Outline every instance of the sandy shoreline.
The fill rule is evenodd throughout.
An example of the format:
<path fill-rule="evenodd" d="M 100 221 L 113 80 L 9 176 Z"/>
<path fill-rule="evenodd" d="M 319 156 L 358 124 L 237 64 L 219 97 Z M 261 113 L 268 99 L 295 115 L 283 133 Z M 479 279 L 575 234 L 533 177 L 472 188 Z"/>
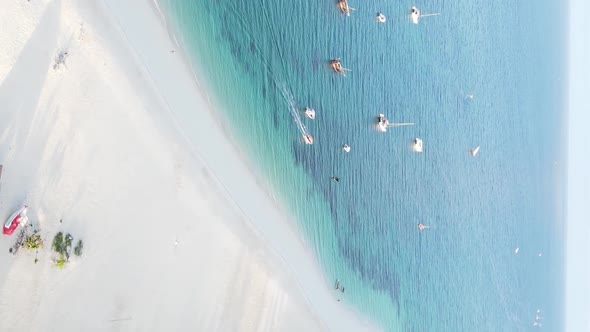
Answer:
<path fill-rule="evenodd" d="M 30 218 L 40 226 L 47 245 L 37 264 L 33 263 L 34 254 L 22 252 L 15 257 L 7 253 L 13 239 L 4 235 L 0 241 L 0 288 L 0 329 L 28 330 L 75 329 L 85 328 L 169 330 L 192 328 L 215 331 L 313 330 L 358 331 L 369 329 L 369 324 L 335 299 L 316 262 L 283 215 L 260 186 L 210 110 L 210 105 L 165 28 L 154 3 L 139 0 L 122 2 L 111 0 L 83 4 L 65 0 L 1 4 L 8 28 L 0 32 L 0 104 L 0 164 L 4 165 L 0 198 L 0 214 L 4 217 L 24 201 L 31 207 Z M 81 259 L 73 259 L 63 271 L 55 269 L 48 245 L 56 231 L 70 232 L 85 241 L 85 252 Z M 56 55 L 67 50 L 66 65 L 53 70 Z"/>

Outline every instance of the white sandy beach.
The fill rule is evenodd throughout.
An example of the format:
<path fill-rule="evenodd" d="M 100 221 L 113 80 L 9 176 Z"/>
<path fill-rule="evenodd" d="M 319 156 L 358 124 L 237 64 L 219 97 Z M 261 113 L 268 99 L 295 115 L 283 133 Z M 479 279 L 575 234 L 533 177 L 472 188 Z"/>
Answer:
<path fill-rule="evenodd" d="M 4 165 L 0 181 L 0 216 L 3 221 L 22 204 L 28 204 L 30 221 L 40 227 L 46 245 L 35 265 L 35 253 L 22 250 L 15 256 L 7 252 L 15 236 L 0 236 L 0 331 L 50 331 L 125 330 L 182 331 L 363 331 L 375 328 L 332 293 L 332 281 L 324 278 L 317 262 L 287 218 L 258 184 L 235 145 L 226 137 L 215 114 L 162 21 L 155 4 L 146 0 L 116 1 L 35 0 L 27 1 L 0 0 L 0 165 Z M 54 266 L 50 243 L 57 231 L 68 232 L 85 243 L 83 257 L 73 257 L 62 271 Z M 53 69 L 57 55 L 67 51 L 65 64 Z"/>

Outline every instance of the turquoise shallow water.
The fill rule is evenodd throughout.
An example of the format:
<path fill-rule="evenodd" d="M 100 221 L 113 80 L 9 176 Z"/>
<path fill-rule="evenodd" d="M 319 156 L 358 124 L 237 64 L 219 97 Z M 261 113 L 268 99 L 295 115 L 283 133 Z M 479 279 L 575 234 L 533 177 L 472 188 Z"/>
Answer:
<path fill-rule="evenodd" d="M 226 129 L 240 145 L 273 197 L 296 217 L 297 226 L 319 259 L 328 280 L 340 279 L 347 289 L 343 299 L 390 331 L 515 331 L 531 329 L 537 308 L 543 308 L 545 330 L 559 330 L 562 325 L 564 241 L 563 207 L 564 169 L 563 141 L 566 41 L 563 5 L 548 1 L 450 1 L 415 3 L 425 12 L 442 12 L 441 16 L 426 18 L 418 25 L 409 24 L 407 14 L 414 2 L 350 2 L 356 9 L 349 18 L 340 14 L 334 1 L 177 1 L 159 1 L 198 73 L 222 116 L 233 119 Z M 390 129 L 386 134 L 372 128 L 379 112 L 385 113 L 391 121 L 416 122 L 415 126 Z M 333 57 L 342 57 L 343 65 L 353 70 L 344 78 L 333 73 L 326 64 Z M 410 143 L 415 136 L 424 139 L 424 154 L 412 153 Z M 305 106 L 316 108 L 317 118 L 312 122 L 300 113 Z M 302 127 L 315 137 L 314 145 L 304 145 L 301 139 Z M 387 24 L 377 24 L 375 13 L 382 12 L 387 16 Z M 478 145 L 482 148 L 477 158 L 470 157 L 468 150 Z M 353 150 L 346 155 L 339 147 L 346 142 Z M 418 222 L 432 227 L 422 232 L 416 230 Z M 335 174 L 340 178 L 339 184 L 329 180 Z M 476 95 L 473 100 L 465 97 L 470 91 Z"/>

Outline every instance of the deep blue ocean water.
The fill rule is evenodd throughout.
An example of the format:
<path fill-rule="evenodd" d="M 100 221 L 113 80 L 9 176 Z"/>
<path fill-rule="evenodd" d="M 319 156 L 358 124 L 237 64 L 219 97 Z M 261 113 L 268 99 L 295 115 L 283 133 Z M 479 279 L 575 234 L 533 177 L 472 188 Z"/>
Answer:
<path fill-rule="evenodd" d="M 239 0 L 159 0 L 171 27 L 190 56 L 196 73 L 223 118 L 232 119 L 225 128 L 238 143 L 275 200 L 296 217 L 297 227 L 320 261 L 329 284 L 338 277 L 347 289 L 343 299 L 389 331 L 518 331 L 532 329 L 537 308 L 542 308 L 544 330 L 558 331 L 563 324 L 565 144 L 564 131 L 567 72 L 567 4 L 548 0 L 401 2 L 349 0 L 354 10 L 349 18 L 339 12 L 335 1 Z M 392 128 L 385 134 L 373 129 L 378 114 L 384 112 L 390 121 L 415 122 L 416 126 Z M 424 18 L 418 26 L 410 23 L 407 16 L 412 4 L 426 12 L 441 12 L 440 16 Z M 345 67 L 352 69 L 345 78 L 329 70 L 328 60 L 340 56 Z M 416 136 L 424 140 L 424 153 L 411 152 L 410 143 Z M 304 107 L 315 107 L 317 118 L 312 121 L 302 116 Z M 315 137 L 314 145 L 305 145 L 300 137 L 305 130 Z M 375 21 L 377 11 L 388 16 L 385 25 Z M 352 147 L 350 154 L 341 152 L 344 142 Z M 432 228 L 419 232 L 416 224 L 427 224 Z M 468 151 L 481 145 L 476 159 Z"/>

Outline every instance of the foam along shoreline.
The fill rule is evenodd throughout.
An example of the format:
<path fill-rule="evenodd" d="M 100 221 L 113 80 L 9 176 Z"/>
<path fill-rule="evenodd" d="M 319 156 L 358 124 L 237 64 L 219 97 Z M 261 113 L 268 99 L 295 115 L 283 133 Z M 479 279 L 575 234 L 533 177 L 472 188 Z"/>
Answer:
<path fill-rule="evenodd" d="M 69 231 L 84 239 L 86 252 L 81 260 L 71 262 L 61 272 L 52 265 L 49 245 L 39 254 L 40 262 L 33 265 L 34 254 L 21 253 L 16 257 L 0 254 L 0 328 L 18 330 L 104 328 L 172 330 L 194 328 L 201 330 L 362 331 L 376 328 L 333 297 L 331 281 L 325 280 L 316 262 L 276 205 L 265 193 L 213 115 L 209 103 L 160 18 L 155 4 L 143 0 L 90 2 L 48 1 L 4 3 L 0 16 L 8 27 L 0 32 L 0 124 L 0 164 L 4 165 L 0 198 L 0 215 L 4 216 L 25 200 L 30 207 L 29 218 L 40 226 L 48 244 L 56 231 Z M 55 58 L 67 49 L 68 55 L 63 66 L 53 69 Z M 6 237 L 0 239 L 0 249 L 7 253 L 13 239 Z"/>

